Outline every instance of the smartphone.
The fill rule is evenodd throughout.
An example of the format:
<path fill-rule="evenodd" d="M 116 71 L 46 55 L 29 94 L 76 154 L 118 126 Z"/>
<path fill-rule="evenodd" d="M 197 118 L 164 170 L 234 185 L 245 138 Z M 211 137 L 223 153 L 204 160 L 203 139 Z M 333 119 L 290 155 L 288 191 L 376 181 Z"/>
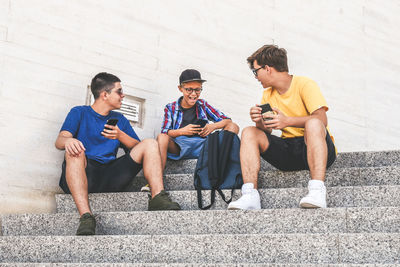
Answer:
<path fill-rule="evenodd" d="M 269 111 L 273 112 L 273 111 L 269 103 L 268 103 L 258 106 L 262 108 L 261 114 L 262 114 Z"/>
<path fill-rule="evenodd" d="M 208 120 L 199 119 L 196 123 L 196 124 L 201 126 L 201 128 L 204 128 L 205 126 L 208 122 Z"/>
<path fill-rule="evenodd" d="M 264 114 L 274 114 L 274 113 L 269 103 L 265 103 L 267 104 L 264 104 L 258 107 L 261 107 L 262 109 L 261 113 L 263 117 L 263 120 L 271 120 L 271 118 L 264 118 Z"/>
<path fill-rule="evenodd" d="M 118 121 L 118 119 L 111 119 L 107 120 L 106 124 L 109 125 L 113 126 L 117 125 Z"/>

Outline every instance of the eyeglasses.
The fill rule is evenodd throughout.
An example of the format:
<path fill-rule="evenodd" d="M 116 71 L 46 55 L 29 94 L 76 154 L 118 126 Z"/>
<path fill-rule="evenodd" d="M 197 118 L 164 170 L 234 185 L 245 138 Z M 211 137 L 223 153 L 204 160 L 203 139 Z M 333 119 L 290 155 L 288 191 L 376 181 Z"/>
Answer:
<path fill-rule="evenodd" d="M 188 88 L 182 87 L 188 94 L 192 94 L 193 90 L 196 94 L 200 94 L 202 90 L 202 88 Z"/>
<path fill-rule="evenodd" d="M 258 75 L 258 71 L 261 69 L 265 68 L 266 65 L 262 65 L 262 66 L 256 69 L 251 69 L 255 77 L 259 76 Z"/>

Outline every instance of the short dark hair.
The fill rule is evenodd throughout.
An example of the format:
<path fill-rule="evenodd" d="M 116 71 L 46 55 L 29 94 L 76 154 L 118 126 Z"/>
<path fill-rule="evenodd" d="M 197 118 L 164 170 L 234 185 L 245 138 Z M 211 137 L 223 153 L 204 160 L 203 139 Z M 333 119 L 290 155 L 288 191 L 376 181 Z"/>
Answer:
<path fill-rule="evenodd" d="M 95 100 L 96 99 L 97 99 L 102 91 L 106 91 L 106 92 L 110 93 L 112 88 L 114 88 L 114 83 L 122 81 L 116 76 L 112 74 L 104 72 L 100 72 L 102 73 L 99 73 L 95 76 L 94 77 L 91 82 L 91 90 Z"/>
<path fill-rule="evenodd" d="M 257 64 L 261 66 L 266 65 L 273 67 L 280 72 L 288 72 L 287 55 L 286 50 L 275 45 L 264 45 L 251 55 L 251 56 L 247 58 L 247 62 L 248 62 L 251 68 L 254 68 L 254 61 L 257 60 Z"/>

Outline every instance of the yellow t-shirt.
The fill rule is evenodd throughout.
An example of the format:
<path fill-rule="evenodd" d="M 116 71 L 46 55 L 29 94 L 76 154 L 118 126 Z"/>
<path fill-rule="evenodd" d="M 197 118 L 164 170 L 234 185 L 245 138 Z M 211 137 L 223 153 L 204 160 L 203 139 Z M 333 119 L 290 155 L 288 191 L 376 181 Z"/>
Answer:
<path fill-rule="evenodd" d="M 273 107 L 277 108 L 283 112 L 286 116 L 293 117 L 297 117 L 308 116 L 323 106 L 327 112 L 328 108 L 326 101 L 323 96 L 317 83 L 307 77 L 297 76 L 293 76 L 291 84 L 288 91 L 280 96 L 277 90 L 272 89 L 271 87 L 264 90 L 261 104 L 269 103 Z M 304 128 L 288 127 L 282 129 L 282 138 L 290 138 L 304 136 Z M 334 140 L 331 135 L 332 141 Z"/>

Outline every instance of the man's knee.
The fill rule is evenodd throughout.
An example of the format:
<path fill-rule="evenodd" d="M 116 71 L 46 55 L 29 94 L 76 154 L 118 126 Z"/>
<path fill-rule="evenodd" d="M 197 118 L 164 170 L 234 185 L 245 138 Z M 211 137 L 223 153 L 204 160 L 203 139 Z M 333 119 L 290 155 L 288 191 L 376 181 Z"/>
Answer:
<path fill-rule="evenodd" d="M 305 136 L 318 136 L 325 137 L 326 133 L 326 129 L 324 124 L 320 119 L 316 118 L 312 118 L 308 120 L 307 120 L 305 124 Z"/>
<path fill-rule="evenodd" d="M 268 148 L 269 144 L 268 138 L 264 132 L 258 128 L 253 126 L 250 126 L 243 129 L 241 137 L 241 144 L 245 146 L 248 144 L 254 143 L 254 142 L 258 145 L 260 152 L 264 151 Z"/>
<path fill-rule="evenodd" d="M 245 128 L 244 128 L 241 135 L 241 140 L 254 140 L 258 134 L 261 130 L 256 127 L 252 126 L 250 126 Z"/>
<path fill-rule="evenodd" d="M 79 155 L 75 156 L 70 155 L 69 153 L 65 153 L 65 159 L 67 163 L 73 163 L 86 162 L 86 156 L 84 152 L 82 151 Z"/>
<path fill-rule="evenodd" d="M 239 127 L 237 124 L 231 121 L 232 122 L 230 122 L 224 127 L 224 131 L 225 130 L 232 132 L 236 134 L 238 134 L 240 128 Z"/>
<path fill-rule="evenodd" d="M 148 138 L 150 139 L 145 139 L 141 141 L 138 145 L 131 150 L 131 155 L 138 152 L 139 149 L 139 151 L 148 152 L 154 152 L 154 150 L 157 150 L 158 152 L 158 142 L 154 139 L 152 139 Z"/>

